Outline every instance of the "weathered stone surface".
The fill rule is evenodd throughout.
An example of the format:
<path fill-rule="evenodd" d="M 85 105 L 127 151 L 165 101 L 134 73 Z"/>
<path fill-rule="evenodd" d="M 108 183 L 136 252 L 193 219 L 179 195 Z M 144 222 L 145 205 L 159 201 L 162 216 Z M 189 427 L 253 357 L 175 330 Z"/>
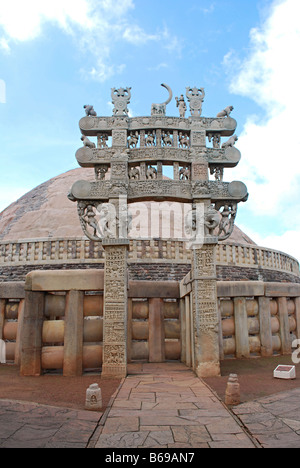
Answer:
<path fill-rule="evenodd" d="M 218 287 L 217 285 L 218 293 L 218 297 L 234 297 L 238 296 L 243 297 L 260 296 L 264 296 L 264 288 L 265 286 L 263 282 L 259 281 L 254 281 L 248 282 L 244 281 L 218 281 Z"/>
<path fill-rule="evenodd" d="M 24 299 L 25 297 L 24 283 L 22 282 L 7 282 L 5 283 L 0 283 L 0 299 Z"/>
<path fill-rule="evenodd" d="M 102 290 L 104 283 L 104 278 L 103 271 L 100 270 L 96 271 L 88 270 L 83 275 L 81 270 L 69 271 L 37 271 L 27 274 L 26 280 L 25 289 L 35 291 L 68 291 L 72 290 L 87 291 Z"/>
<path fill-rule="evenodd" d="M 295 297 L 300 296 L 300 285 L 293 283 L 275 283 L 269 282 L 271 283 L 265 284 L 265 295 L 269 297 Z"/>

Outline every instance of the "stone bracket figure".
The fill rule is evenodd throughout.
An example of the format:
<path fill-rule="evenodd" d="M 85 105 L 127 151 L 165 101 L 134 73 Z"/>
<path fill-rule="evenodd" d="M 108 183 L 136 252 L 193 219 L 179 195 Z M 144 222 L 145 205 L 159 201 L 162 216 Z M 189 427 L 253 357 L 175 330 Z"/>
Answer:
<path fill-rule="evenodd" d="M 136 148 L 138 144 L 139 140 L 139 134 L 137 130 L 135 133 L 131 132 L 128 140 L 128 147 L 131 148 Z"/>
<path fill-rule="evenodd" d="M 91 142 L 88 137 L 87 138 L 84 134 L 83 136 L 82 134 L 81 139 L 83 143 L 84 147 L 87 147 L 91 149 L 95 149 L 96 147 L 95 143 Z"/>
<path fill-rule="evenodd" d="M 122 87 L 118 89 L 114 88 L 111 88 L 111 92 L 112 102 L 114 106 L 113 111 L 113 115 L 116 116 L 128 116 L 129 111 L 127 106 L 130 102 L 131 96 L 131 87 L 122 88 Z"/>
<path fill-rule="evenodd" d="M 173 95 L 171 88 L 167 85 L 163 83 L 160 85 L 165 88 L 166 88 L 169 93 L 169 97 L 164 103 L 158 104 L 152 104 L 151 109 L 151 115 L 154 116 L 165 116 L 166 114 L 166 106 L 171 102 Z"/>
<path fill-rule="evenodd" d="M 179 179 L 182 180 L 190 180 L 190 168 L 187 166 L 182 167 L 179 171 Z"/>
<path fill-rule="evenodd" d="M 223 148 L 234 147 L 235 144 L 238 139 L 237 135 L 234 135 L 227 140 L 229 141 L 224 142 L 221 147 Z"/>
<path fill-rule="evenodd" d="M 219 242 L 228 239 L 231 235 L 233 231 L 234 227 L 235 220 L 237 212 L 237 202 L 220 202 L 216 204 L 216 208 L 220 212 L 221 216 L 221 220 L 219 226 L 218 234 Z M 223 210 L 221 212 L 220 210 L 223 206 Z"/>
<path fill-rule="evenodd" d="M 90 240 L 95 241 L 99 241 L 102 239 L 99 235 L 99 227 L 96 218 L 96 212 L 95 214 L 96 207 L 94 203 L 89 201 L 78 201 L 77 207 L 79 218 L 82 229 L 84 233 Z M 90 232 L 92 229 L 92 233 Z"/>
<path fill-rule="evenodd" d="M 185 118 L 185 115 L 187 108 L 184 98 L 183 94 L 181 94 L 180 98 L 176 97 L 175 96 L 176 103 L 176 107 L 180 108 L 179 109 L 180 118 Z"/>
<path fill-rule="evenodd" d="M 220 220 L 220 215 L 218 211 L 214 208 L 213 203 L 207 210 L 204 217 L 204 232 L 206 236 L 213 236 L 214 234 L 214 230 L 219 226 Z"/>
<path fill-rule="evenodd" d="M 227 107 L 217 114 L 217 118 L 228 117 L 229 117 L 230 113 L 233 111 L 234 107 L 232 106 L 227 106 Z"/>
<path fill-rule="evenodd" d="M 101 164 L 103 165 L 96 165 L 94 169 L 95 169 L 95 174 L 96 180 L 105 180 L 105 175 L 108 171 L 109 170 L 109 166 L 107 165 Z"/>
<path fill-rule="evenodd" d="M 172 147 L 173 146 L 173 142 L 172 138 L 170 134 L 170 131 L 166 131 L 168 132 L 163 131 L 162 134 L 162 145 L 164 146 L 168 146 Z"/>
<path fill-rule="evenodd" d="M 205 97 L 205 93 L 204 88 L 200 88 L 194 87 L 195 88 L 187 87 L 186 90 L 186 96 L 189 102 L 191 115 L 194 117 L 200 117 L 202 112 L 202 105 Z"/>
<path fill-rule="evenodd" d="M 97 114 L 94 109 L 92 105 L 84 105 L 83 107 L 85 110 L 87 118 L 89 116 L 96 117 L 97 115 Z"/>

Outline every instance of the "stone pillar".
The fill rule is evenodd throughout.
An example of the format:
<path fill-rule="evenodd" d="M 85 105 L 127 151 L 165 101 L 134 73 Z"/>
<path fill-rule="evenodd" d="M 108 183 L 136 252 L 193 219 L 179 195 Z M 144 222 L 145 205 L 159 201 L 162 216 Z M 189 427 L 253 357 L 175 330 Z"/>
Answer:
<path fill-rule="evenodd" d="M 0 299 L 0 339 L 3 339 L 3 330 L 5 317 L 5 313 L 6 303 L 5 299 Z"/>
<path fill-rule="evenodd" d="M 21 340 L 21 331 L 23 327 L 24 318 L 25 300 L 21 299 L 19 304 L 18 311 L 18 326 L 16 340 L 15 362 L 16 366 L 20 366 L 21 348 L 22 345 Z"/>
<path fill-rule="evenodd" d="M 65 320 L 64 349 L 63 376 L 81 376 L 83 368 L 83 322 L 84 318 L 83 313 L 83 308 L 84 292 L 72 290 L 67 293 L 66 299 Z"/>
<path fill-rule="evenodd" d="M 162 299 L 158 298 L 150 298 L 149 301 L 149 362 L 159 363 L 165 361 L 165 343 L 164 320 L 162 306 Z"/>
<path fill-rule="evenodd" d="M 273 355 L 272 332 L 271 323 L 270 302 L 270 298 L 266 297 L 258 297 L 259 309 L 260 332 L 261 346 L 261 357 L 268 357 Z"/>
<path fill-rule="evenodd" d="M 41 376 L 41 363 L 42 341 L 42 332 L 44 317 L 44 292 L 25 291 L 25 302 L 23 323 L 23 327 L 21 333 L 21 340 L 22 346 L 20 364 L 20 373 L 24 376 Z"/>
<path fill-rule="evenodd" d="M 218 314 L 217 289 L 216 272 L 215 249 L 217 240 L 212 237 L 205 240 L 203 244 L 194 244 L 192 247 L 192 300 L 194 340 L 193 341 L 195 361 L 194 362 L 194 370 L 199 377 L 220 376 L 219 347 L 218 324 L 219 321 Z"/>
<path fill-rule="evenodd" d="M 192 362 L 191 341 L 191 315 L 190 310 L 191 312 L 190 301 L 190 295 L 186 295 L 188 296 L 185 296 L 185 309 L 186 329 L 186 356 L 185 361 L 188 367 L 191 367 Z"/>
<path fill-rule="evenodd" d="M 296 335 L 299 340 L 300 338 L 300 297 L 296 297 L 295 300 L 295 313 L 297 326 L 296 331 Z"/>
<path fill-rule="evenodd" d="M 236 348 L 236 358 L 249 358 L 250 356 L 249 340 L 248 327 L 248 321 L 246 305 L 246 297 L 234 297 L 234 316 L 235 326 Z"/>
<path fill-rule="evenodd" d="M 186 362 L 186 329 L 185 310 L 185 299 L 181 297 L 180 302 L 180 320 L 181 340 L 181 362 Z"/>
<path fill-rule="evenodd" d="M 279 297 L 278 300 L 278 309 L 280 325 L 280 334 L 282 346 L 281 350 L 283 355 L 284 354 L 290 354 L 291 352 L 291 346 L 290 331 L 288 314 L 287 299 L 286 297 Z"/>
<path fill-rule="evenodd" d="M 105 251 L 105 266 L 104 289 L 104 325 L 103 348 L 103 353 L 102 376 L 108 378 L 124 378 L 127 374 L 127 313 L 128 289 L 127 266 L 127 256 L 129 245 L 129 239 L 104 239 L 102 244 Z"/>

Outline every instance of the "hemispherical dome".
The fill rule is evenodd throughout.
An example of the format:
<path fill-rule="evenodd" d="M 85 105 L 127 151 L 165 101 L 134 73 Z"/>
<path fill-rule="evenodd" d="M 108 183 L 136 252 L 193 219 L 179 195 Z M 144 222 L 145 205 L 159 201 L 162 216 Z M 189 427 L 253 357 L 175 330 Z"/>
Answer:
<path fill-rule="evenodd" d="M 94 170 L 89 168 L 78 168 L 67 172 L 45 182 L 26 194 L 17 201 L 4 210 L 0 215 L 0 240 L 5 241 L 46 238 L 59 238 L 84 237 L 78 217 L 76 203 L 72 203 L 67 197 L 70 189 L 76 180 L 94 180 Z M 233 233 L 228 242 L 235 242 L 241 244 L 256 244 L 236 226 Z M 176 229 L 176 222 L 173 230 L 175 238 L 182 237 L 181 232 Z M 167 237 L 163 231 L 161 237 Z M 137 209 L 139 204 L 134 204 Z"/>

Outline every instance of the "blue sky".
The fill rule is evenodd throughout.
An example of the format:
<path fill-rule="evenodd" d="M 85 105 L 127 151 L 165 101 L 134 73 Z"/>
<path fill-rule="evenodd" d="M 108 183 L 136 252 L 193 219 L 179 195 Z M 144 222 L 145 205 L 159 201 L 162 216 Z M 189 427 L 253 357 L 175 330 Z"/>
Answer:
<path fill-rule="evenodd" d="M 166 83 L 172 88 L 174 96 L 184 93 L 186 86 L 204 87 L 206 94 L 202 115 L 214 116 L 227 105 L 234 105 L 233 117 L 238 121 L 237 134 L 239 138 L 236 146 L 242 152 L 242 160 L 237 168 L 225 171 L 225 180 L 242 180 L 247 184 L 250 194 L 249 202 L 240 205 L 237 222 L 258 244 L 286 252 L 300 259 L 299 235 L 300 231 L 300 145 L 298 137 L 300 71 L 297 62 L 300 43 L 300 0 L 192 0 L 185 2 L 178 0 L 33 0 L 0 0 L 0 199 L 0 211 L 28 191 L 52 177 L 76 167 L 75 152 L 81 145 L 78 121 L 84 115 L 83 104 L 93 104 L 99 115 L 111 115 L 110 87 L 132 86 L 131 115 L 150 115 L 151 102 L 164 102 L 167 93 L 159 84 Z M 179 115 L 174 100 L 167 108 L 168 115 Z"/>

